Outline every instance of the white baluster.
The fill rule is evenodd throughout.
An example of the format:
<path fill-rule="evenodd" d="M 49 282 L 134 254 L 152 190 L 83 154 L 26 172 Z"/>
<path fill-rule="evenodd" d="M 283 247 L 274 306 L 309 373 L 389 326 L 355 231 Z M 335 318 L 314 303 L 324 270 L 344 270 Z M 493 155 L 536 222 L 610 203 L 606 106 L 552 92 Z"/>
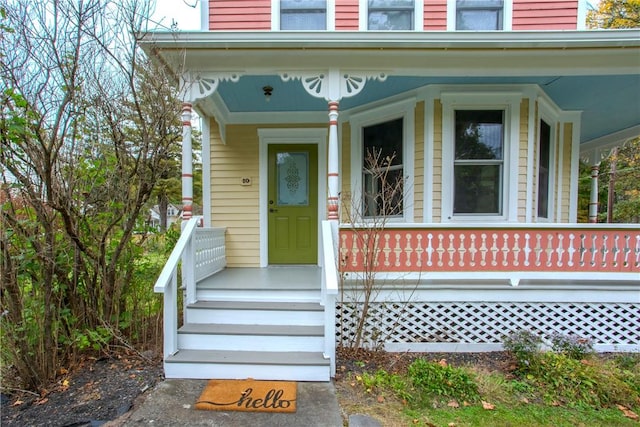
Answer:
<path fill-rule="evenodd" d="M 445 250 L 443 246 L 443 240 L 444 236 L 442 234 L 438 234 L 438 246 L 436 250 L 436 251 L 438 255 L 438 260 L 437 265 L 440 267 L 444 266 L 443 265 L 443 254 Z"/>
<path fill-rule="evenodd" d="M 430 233 L 427 235 L 428 239 L 427 248 L 426 253 L 427 251 L 427 266 L 432 266 L 433 264 L 432 256 L 434 251 L 433 245 L 432 243 L 433 239 L 433 235 L 434 234 Z"/>
<path fill-rule="evenodd" d="M 400 243 L 401 235 L 397 232 L 394 236 L 396 242 L 394 250 L 395 257 L 395 261 L 394 263 L 395 267 L 399 267 L 401 265 L 400 260 L 400 258 L 402 251 Z"/>
<path fill-rule="evenodd" d="M 515 233 L 514 236 L 513 261 L 513 265 L 517 267 L 518 265 L 519 267 L 519 257 L 521 250 L 519 244 L 519 240 L 520 236 L 519 233 Z"/>
<path fill-rule="evenodd" d="M 575 255 L 576 250 L 574 247 L 574 242 L 575 236 L 573 233 L 569 234 L 569 246 L 567 251 L 568 253 L 568 266 L 571 266 L 570 267 L 574 265 L 573 259 L 574 253 Z"/>
<path fill-rule="evenodd" d="M 613 255 L 612 264 L 615 267 L 619 266 L 618 261 L 618 256 L 621 252 L 619 244 L 619 240 L 620 236 L 619 234 L 615 234 L 614 239 L 612 251 Z"/>
<path fill-rule="evenodd" d="M 406 267 L 410 268 L 412 263 L 411 259 L 411 255 L 413 251 L 411 244 L 412 237 L 411 233 L 407 233 L 405 234 L 406 240 L 405 252 L 406 254 L 406 259 L 405 263 Z"/>
<path fill-rule="evenodd" d="M 465 234 L 461 232 L 460 237 L 460 245 L 458 250 L 459 258 L 459 265 L 461 267 L 465 267 L 464 256 L 466 252 L 466 248 L 464 243 L 465 239 Z"/>
<path fill-rule="evenodd" d="M 486 266 L 486 257 L 488 250 L 487 246 L 486 245 L 486 234 L 482 232 L 481 237 L 481 245 L 480 249 L 481 257 L 481 266 Z"/>
<path fill-rule="evenodd" d="M 508 245 L 508 240 L 509 236 L 508 233 L 503 233 L 503 243 L 502 252 L 503 258 L 502 265 L 506 267 L 509 264 L 508 257 L 510 250 L 509 246 Z"/>
<path fill-rule="evenodd" d="M 384 245 L 383 249 L 384 261 L 383 263 L 385 267 L 389 267 L 391 265 L 389 257 L 390 259 L 391 248 L 389 244 L 390 237 L 389 233 L 384 233 Z"/>
<path fill-rule="evenodd" d="M 422 267 L 422 255 L 424 251 L 422 247 L 422 238 L 423 238 L 422 234 L 418 233 L 416 236 L 417 240 L 416 251 L 416 265 L 420 270 Z"/>
<path fill-rule="evenodd" d="M 558 234 L 558 247 L 556 248 L 557 258 L 557 264 L 558 268 L 563 266 L 563 262 L 562 258 L 565 251 L 563 245 L 564 235 L 560 234 L 559 236 Z"/>
<path fill-rule="evenodd" d="M 470 235 L 471 241 L 471 243 L 469 251 L 470 253 L 470 266 L 475 266 L 476 264 L 475 258 L 476 254 L 478 251 L 476 247 L 475 240 L 476 242 L 476 235 L 477 234 L 473 233 Z"/>
<path fill-rule="evenodd" d="M 448 249 L 447 249 L 449 261 L 448 262 L 448 266 L 451 267 L 454 265 L 454 255 L 456 251 L 455 247 L 454 246 L 454 234 L 450 233 L 448 236 L 449 238 L 449 242 Z"/>
<path fill-rule="evenodd" d="M 609 249 L 607 243 L 609 236 L 605 234 L 604 236 L 603 234 L 603 242 L 601 250 L 602 255 L 602 259 L 601 263 L 602 267 L 606 267 L 607 265 L 607 261 L 606 259 L 609 252 Z"/>
<path fill-rule="evenodd" d="M 535 255 L 535 265 L 540 267 L 541 263 L 541 255 L 543 248 L 542 250 L 541 241 L 541 236 L 538 232 L 535 237 L 536 237 L 536 241 L 534 249 Z"/>
<path fill-rule="evenodd" d="M 532 250 L 530 244 L 530 237 L 531 237 L 529 233 L 525 233 L 525 237 L 524 256 L 524 263 L 525 267 L 530 265 L 529 257 L 532 252 Z"/>

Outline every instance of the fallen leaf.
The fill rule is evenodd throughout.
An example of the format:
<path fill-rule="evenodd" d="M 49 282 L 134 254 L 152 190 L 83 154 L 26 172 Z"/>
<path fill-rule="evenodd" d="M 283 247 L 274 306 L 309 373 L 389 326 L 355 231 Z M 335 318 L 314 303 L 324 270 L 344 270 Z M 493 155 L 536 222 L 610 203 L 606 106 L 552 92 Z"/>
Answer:
<path fill-rule="evenodd" d="M 442 358 L 444 359 L 440 359 L 440 362 L 439 360 L 438 364 L 443 367 L 447 367 L 448 365 L 446 359 Z"/>
<path fill-rule="evenodd" d="M 417 424 L 419 423 L 419 419 L 414 419 L 412 420 L 413 424 Z"/>
<path fill-rule="evenodd" d="M 60 368 L 58 371 L 58 375 L 65 375 L 69 373 L 69 371 L 65 368 Z"/>
<path fill-rule="evenodd" d="M 448 427 L 456 427 L 456 424 L 454 422 L 450 422 L 449 424 L 448 422 Z"/>
<path fill-rule="evenodd" d="M 44 398 L 44 399 L 39 400 L 35 402 L 35 405 L 42 405 L 48 402 L 48 398 Z"/>
<path fill-rule="evenodd" d="M 129 378 L 134 379 L 136 378 L 136 374 L 133 374 L 129 375 Z"/>
<path fill-rule="evenodd" d="M 455 408 L 459 408 L 460 406 L 458 402 L 454 400 L 452 400 L 446 405 L 449 407 Z"/>
<path fill-rule="evenodd" d="M 551 404 L 552 406 L 557 407 L 561 406 L 561 403 L 557 401 L 553 400 L 555 401 L 551 402 Z"/>
<path fill-rule="evenodd" d="M 528 404 L 530 403 L 528 399 L 525 397 L 524 396 L 521 400 L 522 403 Z"/>
<path fill-rule="evenodd" d="M 17 400 L 11 405 L 14 406 L 18 406 L 23 404 L 25 402 L 21 400 Z"/>
<path fill-rule="evenodd" d="M 380 403 L 384 403 L 385 401 L 385 400 L 384 396 L 380 395 L 377 398 L 377 402 Z"/>
<path fill-rule="evenodd" d="M 640 419 L 640 416 L 628 408 L 622 405 L 617 405 L 618 409 L 622 411 L 624 416 L 633 420 L 637 420 Z"/>
<path fill-rule="evenodd" d="M 466 401 L 463 401 L 463 405 L 464 407 L 468 407 L 472 405 L 468 402 Z"/>
<path fill-rule="evenodd" d="M 67 379 L 66 379 L 62 382 L 62 386 L 64 387 L 68 387 L 70 384 L 69 380 Z"/>
<path fill-rule="evenodd" d="M 494 410 L 496 406 L 490 403 L 485 401 L 481 401 L 483 409 L 488 410 Z"/>

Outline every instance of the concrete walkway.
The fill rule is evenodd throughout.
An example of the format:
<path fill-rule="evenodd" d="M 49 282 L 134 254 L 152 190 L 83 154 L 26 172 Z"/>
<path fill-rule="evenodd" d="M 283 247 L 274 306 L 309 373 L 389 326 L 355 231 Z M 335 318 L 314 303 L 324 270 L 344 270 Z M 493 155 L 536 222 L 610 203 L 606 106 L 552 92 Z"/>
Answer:
<path fill-rule="evenodd" d="M 297 397 L 297 411 L 293 413 L 276 413 L 196 410 L 194 406 L 206 384 L 207 380 L 184 380 L 168 379 L 160 383 L 150 393 L 139 407 L 119 420 L 107 424 L 111 426 L 161 426 L 173 427 L 210 426 L 241 427 L 252 426 L 267 427 L 276 426 L 343 427 L 343 422 L 334 387 L 333 382 L 298 382 Z"/>

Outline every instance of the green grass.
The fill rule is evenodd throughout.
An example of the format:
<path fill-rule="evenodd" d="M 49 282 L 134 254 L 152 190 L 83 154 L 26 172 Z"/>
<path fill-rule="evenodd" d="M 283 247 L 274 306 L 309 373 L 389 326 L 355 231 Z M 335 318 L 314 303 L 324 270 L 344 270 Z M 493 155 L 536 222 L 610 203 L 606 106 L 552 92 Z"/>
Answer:
<path fill-rule="evenodd" d="M 562 354 L 546 353 L 536 356 L 533 369 L 519 377 L 499 372 L 486 372 L 470 367 L 457 368 L 419 360 L 413 361 L 405 374 L 390 374 L 383 370 L 356 376 L 352 386 L 359 384 L 361 393 L 369 397 L 361 400 L 376 402 L 357 411 L 363 413 L 369 413 L 379 419 L 380 411 L 386 411 L 383 424 L 391 426 L 489 426 L 493 427 L 510 426 L 585 426 L 640 426 L 640 422 L 626 417 L 618 405 L 630 406 L 630 410 L 640 415 L 640 359 L 636 357 L 622 356 L 613 361 L 600 360 L 594 357 L 586 361 L 577 361 Z M 487 401 L 494 409 L 483 407 Z"/>
<path fill-rule="evenodd" d="M 603 409 L 554 407 L 534 404 L 523 404 L 515 406 L 502 406 L 497 404 L 495 410 L 486 410 L 478 405 L 454 409 L 450 408 L 442 409 L 409 409 L 404 412 L 406 425 L 430 426 L 428 425 L 447 426 L 452 422 L 457 427 L 471 426 L 476 427 L 520 427 L 527 426 L 546 427 L 570 427 L 583 426 L 588 427 L 605 426 L 610 427 L 639 426 L 638 422 L 624 417 L 621 411 L 617 409 Z"/>

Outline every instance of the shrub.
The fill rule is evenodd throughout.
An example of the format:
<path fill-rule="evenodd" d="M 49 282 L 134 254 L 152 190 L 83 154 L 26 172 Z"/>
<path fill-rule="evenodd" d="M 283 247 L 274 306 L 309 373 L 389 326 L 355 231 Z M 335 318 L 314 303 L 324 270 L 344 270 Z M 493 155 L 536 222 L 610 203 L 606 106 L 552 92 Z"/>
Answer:
<path fill-rule="evenodd" d="M 429 362 L 423 359 L 417 359 L 408 367 L 409 378 L 415 390 L 416 394 L 413 396 L 415 403 L 425 403 L 430 397 L 439 396 L 452 399 L 471 401 L 477 401 L 479 397 L 478 387 L 472 375 L 463 369 L 454 367 L 444 364 Z"/>
<path fill-rule="evenodd" d="M 593 344 L 593 340 L 590 338 L 584 338 L 572 334 L 566 335 L 558 333 L 553 333 L 550 338 L 552 346 L 551 347 L 554 352 L 561 353 L 575 360 L 581 360 L 594 353 Z"/>
<path fill-rule="evenodd" d="M 542 389 L 546 401 L 561 403 L 570 406 L 586 406 L 601 407 L 619 403 L 632 405 L 639 394 L 629 382 L 628 373 L 617 368 L 611 364 L 596 363 L 588 361 L 580 361 L 561 353 L 546 352 L 538 355 L 538 362 L 530 372 L 527 377 Z"/>
<path fill-rule="evenodd" d="M 542 340 L 539 336 L 528 330 L 519 330 L 508 335 L 503 338 L 503 348 L 507 351 L 513 354 L 516 359 L 518 367 L 518 371 L 523 372 L 527 371 L 535 361 L 540 351 L 540 345 L 542 344 Z"/>

